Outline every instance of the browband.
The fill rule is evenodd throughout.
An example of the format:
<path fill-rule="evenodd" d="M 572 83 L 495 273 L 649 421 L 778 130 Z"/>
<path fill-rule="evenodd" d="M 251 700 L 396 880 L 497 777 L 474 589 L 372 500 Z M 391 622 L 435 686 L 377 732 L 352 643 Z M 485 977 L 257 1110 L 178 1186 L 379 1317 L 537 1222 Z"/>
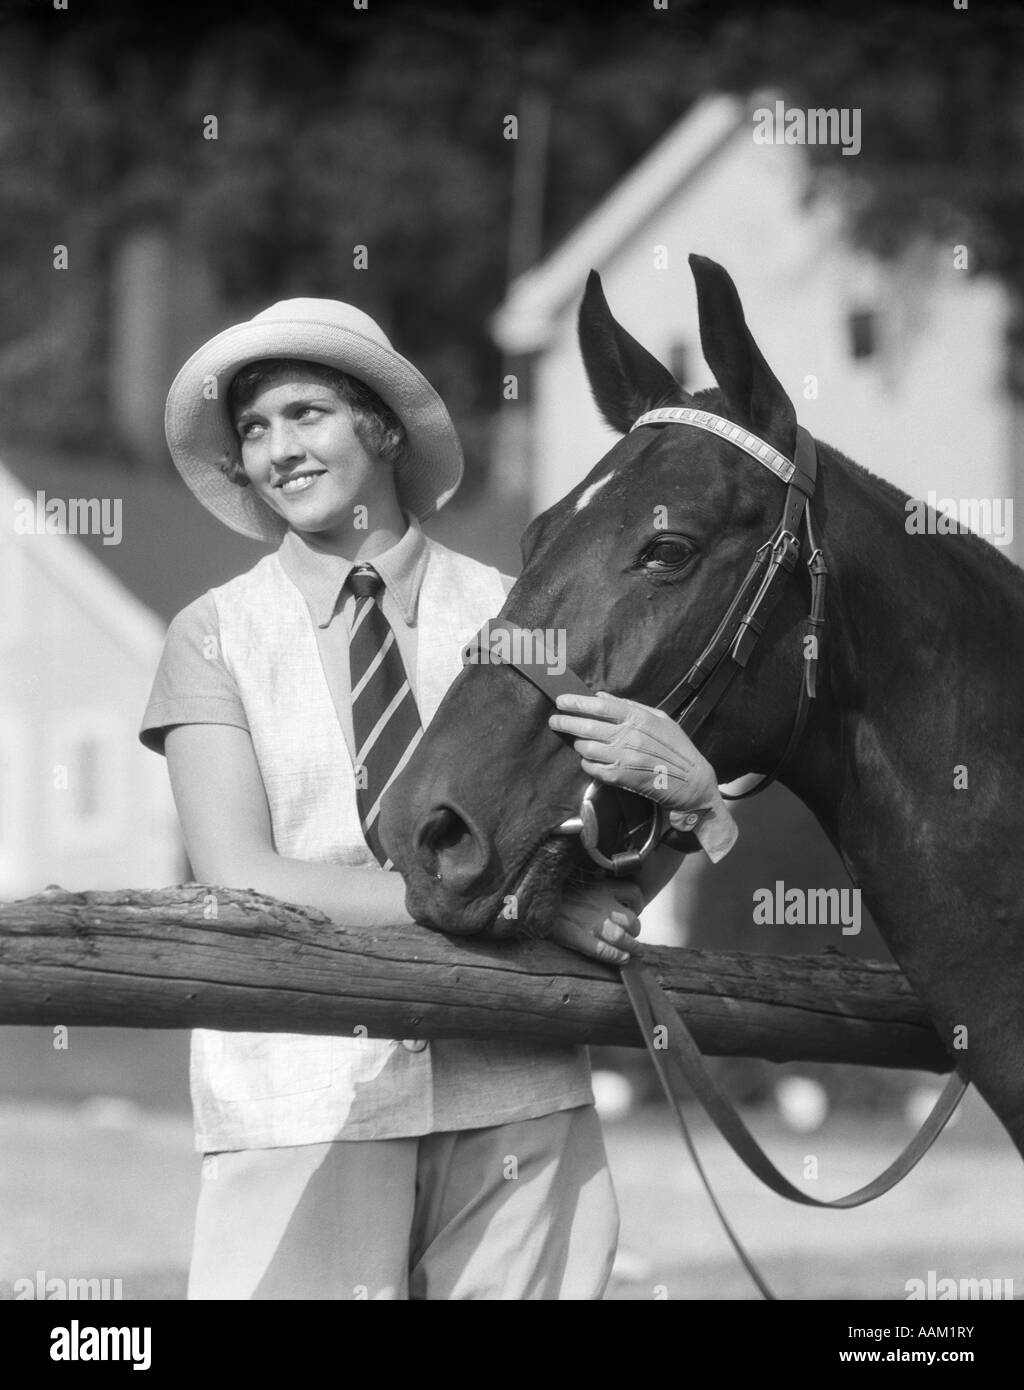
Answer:
<path fill-rule="evenodd" d="M 664 407 L 643 413 L 631 426 L 631 432 L 644 425 L 666 423 L 681 423 L 691 425 L 728 440 L 764 466 L 787 484 L 792 484 L 810 495 L 814 489 L 813 479 L 808 477 L 800 466 L 787 458 L 764 440 L 725 418 L 699 409 L 683 407 Z"/>

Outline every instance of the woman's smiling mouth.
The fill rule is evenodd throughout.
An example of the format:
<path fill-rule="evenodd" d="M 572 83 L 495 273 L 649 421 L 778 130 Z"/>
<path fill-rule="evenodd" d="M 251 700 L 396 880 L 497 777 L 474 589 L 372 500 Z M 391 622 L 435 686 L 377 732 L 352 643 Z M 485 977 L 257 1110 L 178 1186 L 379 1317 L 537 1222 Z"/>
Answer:
<path fill-rule="evenodd" d="M 308 489 L 318 477 L 323 475 L 327 470 L 318 470 L 289 475 L 287 479 L 273 483 L 274 488 L 281 490 L 284 494 L 294 494 Z"/>

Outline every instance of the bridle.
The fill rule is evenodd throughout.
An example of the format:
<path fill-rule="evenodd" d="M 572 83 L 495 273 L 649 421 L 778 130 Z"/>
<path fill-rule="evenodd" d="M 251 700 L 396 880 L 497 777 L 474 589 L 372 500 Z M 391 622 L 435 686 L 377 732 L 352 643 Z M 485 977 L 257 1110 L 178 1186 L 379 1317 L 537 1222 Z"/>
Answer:
<path fill-rule="evenodd" d="M 795 571 L 800 549 L 800 528 L 806 529 L 811 599 L 806 631 L 802 636 L 803 666 L 797 707 L 788 743 L 773 769 L 749 790 L 726 799 L 737 800 L 761 792 L 777 778 L 800 742 L 816 692 L 820 642 L 824 631 L 827 566 L 815 532 L 812 509 L 817 479 L 817 454 L 813 437 L 798 425 L 794 460 L 788 459 L 767 442 L 721 416 L 693 407 L 664 407 L 644 413 L 633 424 L 630 433 L 642 427 L 681 424 L 702 429 L 734 445 L 768 469 L 787 486 L 782 514 L 771 536 L 757 549 L 745 576 L 708 643 L 686 673 L 657 704 L 693 738 L 749 660 L 784 589 L 786 578 Z M 590 858 L 613 876 L 632 875 L 661 843 L 680 849 L 694 849 L 692 836 L 669 827 L 666 811 L 654 802 L 619 794 L 593 780 L 583 792 L 578 813 L 554 828 L 553 835 L 577 835 Z M 504 620 L 492 620 L 463 655 L 469 661 L 484 659 L 512 666 L 554 703 L 562 693 L 593 694 L 591 688 L 569 668 L 557 674 L 541 663 L 518 661 L 496 651 L 493 641 L 495 633 L 515 634 L 516 626 Z M 630 812 L 639 804 L 644 808 L 639 822 L 630 825 Z M 618 813 L 609 823 L 608 806 Z"/>

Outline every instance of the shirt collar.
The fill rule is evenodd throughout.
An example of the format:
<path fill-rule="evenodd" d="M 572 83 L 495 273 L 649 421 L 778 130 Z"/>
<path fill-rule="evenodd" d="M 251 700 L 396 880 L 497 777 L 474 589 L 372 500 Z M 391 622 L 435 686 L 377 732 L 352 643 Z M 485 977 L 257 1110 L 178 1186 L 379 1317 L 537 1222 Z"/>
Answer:
<path fill-rule="evenodd" d="M 289 529 L 278 551 L 278 557 L 285 572 L 299 590 L 306 602 L 313 620 L 320 629 L 328 627 L 340 606 L 339 597 L 355 564 L 346 558 L 317 548 L 296 531 Z M 427 560 L 427 544 L 417 519 L 412 513 L 405 513 L 408 525 L 402 537 L 389 549 L 369 561 L 382 579 L 387 592 L 398 606 L 407 625 L 414 625 L 419 592 Z"/>

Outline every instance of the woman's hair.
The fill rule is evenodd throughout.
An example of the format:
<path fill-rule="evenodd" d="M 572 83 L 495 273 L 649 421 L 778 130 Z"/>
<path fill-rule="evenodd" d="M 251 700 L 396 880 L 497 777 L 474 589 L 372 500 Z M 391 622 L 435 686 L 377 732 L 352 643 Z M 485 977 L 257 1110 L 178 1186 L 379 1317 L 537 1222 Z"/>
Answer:
<path fill-rule="evenodd" d="M 300 375 L 331 387 L 352 411 L 354 432 L 369 453 L 391 464 L 399 463 L 407 452 L 407 438 L 404 426 L 393 410 L 368 386 L 354 377 L 321 363 L 287 358 L 261 359 L 240 369 L 230 382 L 226 403 L 231 420 L 263 390 L 284 375 Z M 217 464 L 230 481 L 246 487 L 250 481 L 238 456 Z"/>

